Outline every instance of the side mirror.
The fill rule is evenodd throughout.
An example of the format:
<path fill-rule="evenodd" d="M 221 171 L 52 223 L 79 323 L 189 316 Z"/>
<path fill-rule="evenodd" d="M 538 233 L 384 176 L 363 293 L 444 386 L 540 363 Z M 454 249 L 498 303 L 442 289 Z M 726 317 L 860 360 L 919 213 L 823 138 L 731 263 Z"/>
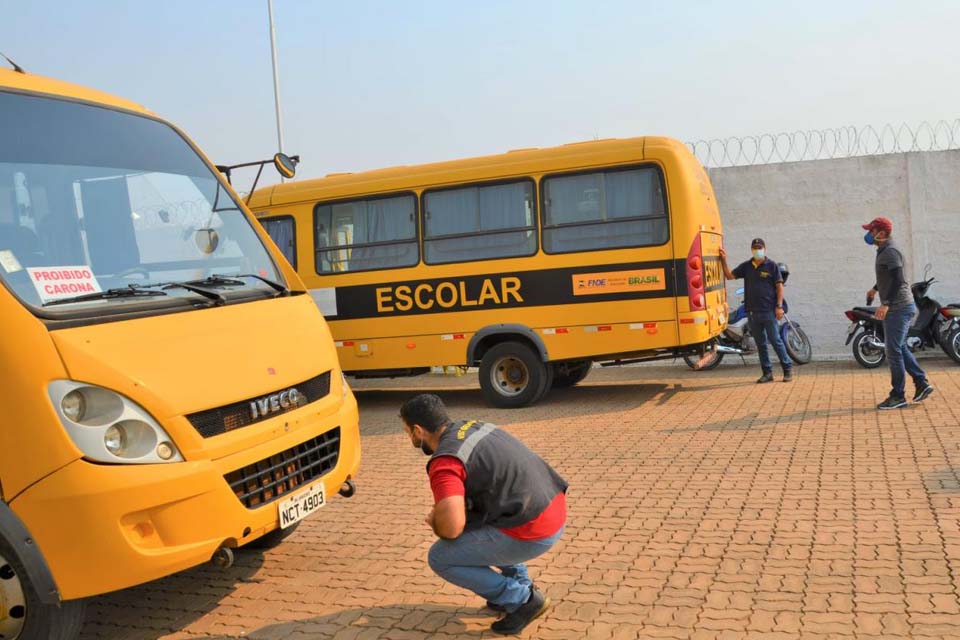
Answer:
<path fill-rule="evenodd" d="M 194 238 L 196 245 L 201 252 L 208 255 L 213 253 L 218 248 L 219 242 L 219 236 L 216 230 L 209 228 L 203 228 L 197 230 Z"/>
<path fill-rule="evenodd" d="M 273 163 L 276 169 L 281 176 L 287 179 L 294 178 L 296 171 L 296 166 L 299 161 L 299 156 L 290 157 L 282 153 L 276 153 L 273 158 Z"/>

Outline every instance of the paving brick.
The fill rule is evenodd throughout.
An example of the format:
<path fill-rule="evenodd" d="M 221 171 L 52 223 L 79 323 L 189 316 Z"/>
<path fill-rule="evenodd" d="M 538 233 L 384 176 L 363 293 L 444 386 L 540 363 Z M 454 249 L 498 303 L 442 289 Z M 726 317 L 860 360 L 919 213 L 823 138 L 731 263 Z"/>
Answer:
<path fill-rule="evenodd" d="M 334 499 L 279 548 L 260 554 L 239 550 L 235 566 L 223 571 L 203 566 L 150 584 L 92 599 L 83 640 L 230 637 L 355 640 L 491 637 L 489 626 L 496 618 L 478 598 L 434 577 L 424 561 L 433 538 L 421 521 L 431 504 L 421 457 L 400 430 L 395 411 L 404 398 L 428 388 L 442 394 L 455 417 L 483 417 L 515 433 L 558 468 L 570 482 L 568 530 L 555 549 L 530 563 L 532 577 L 554 599 L 554 606 L 526 632 L 528 637 L 597 640 L 676 639 L 900 637 L 960 637 L 960 605 L 953 576 L 960 575 L 960 457 L 960 367 L 935 360 L 924 360 L 938 393 L 920 407 L 878 415 L 871 405 L 886 392 L 886 378 L 848 363 L 815 363 L 801 369 L 792 385 L 754 385 L 755 367 L 730 364 L 709 373 L 693 373 L 682 367 L 631 367 L 596 370 L 578 387 L 549 393 L 536 407 L 500 411 L 483 406 L 474 376 L 357 381 L 364 459 L 354 500 Z"/>

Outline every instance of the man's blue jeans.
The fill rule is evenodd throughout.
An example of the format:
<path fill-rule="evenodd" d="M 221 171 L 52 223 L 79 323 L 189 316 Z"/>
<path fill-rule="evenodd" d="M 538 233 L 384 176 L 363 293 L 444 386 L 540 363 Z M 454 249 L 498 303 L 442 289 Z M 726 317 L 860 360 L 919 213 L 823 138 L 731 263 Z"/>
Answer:
<path fill-rule="evenodd" d="M 889 310 L 883 322 L 886 355 L 891 374 L 891 396 L 898 398 L 905 398 L 905 374 L 909 373 L 918 389 L 926 385 L 926 374 L 920 367 L 915 357 L 906 345 L 906 341 L 909 329 L 917 312 L 916 305 L 910 304 L 905 306 Z"/>
<path fill-rule="evenodd" d="M 438 539 L 432 546 L 428 555 L 428 561 L 432 570 L 444 580 L 471 591 L 491 602 L 503 606 L 510 613 L 529 599 L 532 583 L 524 563 L 545 553 L 558 541 L 564 532 L 564 527 L 551 537 L 535 541 L 518 540 L 506 535 L 495 527 L 486 526 L 466 531 L 454 540 Z"/>
<path fill-rule="evenodd" d="M 792 363 L 780 335 L 779 326 L 774 311 L 766 312 L 748 312 L 748 320 L 751 332 L 756 343 L 762 370 L 764 374 L 772 374 L 773 369 L 767 346 L 768 342 L 773 344 L 774 349 L 779 359 L 784 372 L 792 370 Z"/>

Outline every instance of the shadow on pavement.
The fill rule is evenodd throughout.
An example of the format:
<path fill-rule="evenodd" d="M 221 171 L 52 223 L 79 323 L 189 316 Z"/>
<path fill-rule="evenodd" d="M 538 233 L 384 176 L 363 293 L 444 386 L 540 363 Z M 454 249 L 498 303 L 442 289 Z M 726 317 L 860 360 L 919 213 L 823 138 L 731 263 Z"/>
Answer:
<path fill-rule="evenodd" d="M 489 630 L 489 626 L 495 619 L 494 615 L 485 609 L 463 608 L 446 605 L 397 605 L 352 609 L 318 617 L 274 624 L 244 633 L 242 637 L 254 640 L 278 640 L 287 638 L 348 639 L 403 638 L 407 640 L 436 638 L 503 638 Z M 233 635 L 207 636 L 211 640 L 227 640 L 238 637 Z"/>
<path fill-rule="evenodd" d="M 871 406 L 859 408 L 839 410 L 828 409 L 797 412 L 790 414 L 760 417 L 758 413 L 751 413 L 738 418 L 717 422 L 688 427 L 680 427 L 660 430 L 660 433 L 672 434 L 702 431 L 740 431 L 755 430 L 781 424 L 813 419 L 850 417 L 854 415 L 866 413 L 877 414 L 876 409 Z"/>
<path fill-rule="evenodd" d="M 366 418 L 362 425 L 363 436 L 394 434 L 399 431 L 399 408 L 404 401 L 418 393 L 435 393 L 441 397 L 453 416 L 479 417 L 497 424 L 539 421 L 550 415 L 560 415 L 567 417 L 619 412 L 633 409 L 653 399 L 669 387 L 665 384 L 652 384 L 639 383 L 615 384 L 587 384 L 565 389 L 552 390 L 533 406 L 514 409 L 497 409 L 487 405 L 479 389 L 413 387 L 400 389 L 355 390 L 361 413 Z"/>
<path fill-rule="evenodd" d="M 263 564 L 264 556 L 258 550 L 235 550 L 236 558 L 234 565 L 227 570 L 204 565 L 158 580 L 135 587 L 88 599 L 84 626 L 79 639 L 108 638 L 113 639 L 157 637 L 183 629 L 215 609 L 243 583 L 260 582 L 256 575 Z M 155 635 L 145 635 L 145 629 L 155 630 Z"/>
<path fill-rule="evenodd" d="M 928 472 L 923 475 L 923 480 L 925 487 L 928 492 L 936 494 L 945 493 L 956 493 L 960 492 L 960 479 L 957 468 L 952 466 Z"/>

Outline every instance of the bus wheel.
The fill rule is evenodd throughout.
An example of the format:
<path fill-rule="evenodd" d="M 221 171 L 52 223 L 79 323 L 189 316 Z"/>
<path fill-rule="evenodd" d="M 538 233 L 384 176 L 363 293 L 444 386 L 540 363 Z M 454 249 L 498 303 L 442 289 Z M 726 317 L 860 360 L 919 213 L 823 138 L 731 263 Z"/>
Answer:
<path fill-rule="evenodd" d="M 592 361 L 583 361 L 579 362 L 572 362 L 554 365 L 554 378 L 552 384 L 553 388 L 566 388 L 571 387 L 582 381 L 590 372 L 592 365 Z"/>
<path fill-rule="evenodd" d="M 279 528 L 264 535 L 244 545 L 245 548 L 256 550 L 267 550 L 272 549 L 278 546 L 295 532 L 300 523 L 296 523 L 284 529 Z"/>
<path fill-rule="evenodd" d="M 4 539 L 0 538 L 0 638 L 7 640 L 27 640 L 37 638 L 56 640 L 72 640 L 78 637 L 81 629 L 84 606 L 84 602 L 78 600 L 63 602 L 58 606 L 41 603 L 39 597 L 11 546 Z"/>
<path fill-rule="evenodd" d="M 480 365 L 479 380 L 484 397 L 488 404 L 500 408 L 518 408 L 531 404 L 540 398 L 546 389 L 548 378 L 547 365 L 543 363 L 536 352 L 524 343 L 510 341 L 498 344 L 489 349 L 484 355 Z"/>

